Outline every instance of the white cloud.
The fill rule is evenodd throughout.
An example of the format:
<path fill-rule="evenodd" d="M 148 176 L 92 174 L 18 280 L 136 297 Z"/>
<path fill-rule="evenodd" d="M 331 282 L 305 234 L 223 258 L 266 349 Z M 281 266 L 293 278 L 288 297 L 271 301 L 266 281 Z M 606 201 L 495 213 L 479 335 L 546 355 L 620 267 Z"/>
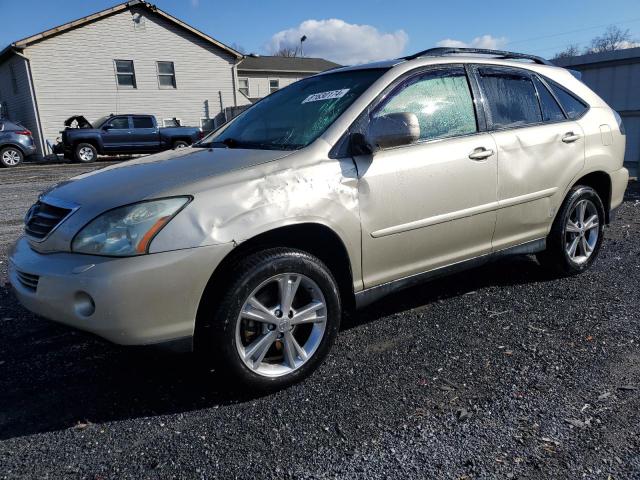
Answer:
<path fill-rule="evenodd" d="M 473 48 L 496 49 L 504 48 L 508 41 L 506 37 L 494 37 L 488 34 L 473 38 L 470 42 L 466 42 L 455 39 L 444 39 L 435 44 L 439 47 L 469 47 Z"/>
<path fill-rule="evenodd" d="M 265 47 L 269 53 L 275 53 L 282 48 L 294 48 L 299 47 L 301 37 L 306 34 L 307 38 L 303 45 L 304 55 L 310 57 L 320 57 L 334 61 L 341 64 L 357 64 L 398 57 L 402 54 L 408 41 L 408 36 L 402 29 L 392 33 L 379 32 L 375 27 L 368 25 L 351 24 L 339 19 L 315 20 L 311 19 L 303 22 L 299 26 L 275 33 Z"/>

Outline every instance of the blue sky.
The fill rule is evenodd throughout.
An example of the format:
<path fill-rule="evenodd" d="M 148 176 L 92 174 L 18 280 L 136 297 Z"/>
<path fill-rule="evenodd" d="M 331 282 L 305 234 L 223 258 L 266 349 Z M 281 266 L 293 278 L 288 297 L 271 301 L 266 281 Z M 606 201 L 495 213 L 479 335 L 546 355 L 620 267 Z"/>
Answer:
<path fill-rule="evenodd" d="M 229 2 L 210 0 L 155 0 L 155 5 L 227 44 L 241 46 L 245 51 L 266 54 L 281 46 L 295 43 L 302 32 L 310 38 L 305 44 L 305 54 L 331 57 L 339 62 L 350 63 L 357 59 L 372 60 L 431 47 L 443 41 L 485 47 L 498 47 L 550 57 L 571 42 L 586 46 L 591 38 L 603 32 L 607 25 L 614 24 L 631 31 L 634 40 L 640 42 L 640 2 L 636 0 L 538 0 L 534 2 L 451 0 L 447 1 L 407 0 L 402 1 L 382 0 L 351 1 L 339 0 L 308 1 L 302 0 L 236 0 Z M 0 0 L 0 44 L 4 45 L 43 30 L 115 5 L 117 0 Z"/>

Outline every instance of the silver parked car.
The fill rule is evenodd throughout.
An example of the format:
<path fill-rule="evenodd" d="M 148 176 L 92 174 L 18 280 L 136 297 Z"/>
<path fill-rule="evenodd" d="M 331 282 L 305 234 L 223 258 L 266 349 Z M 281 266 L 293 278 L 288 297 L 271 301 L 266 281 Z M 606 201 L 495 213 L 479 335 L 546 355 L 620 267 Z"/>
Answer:
<path fill-rule="evenodd" d="M 37 149 L 32 136 L 32 132 L 18 123 L 4 119 L 0 119 L 0 167 L 6 167 L 8 168 L 15 167 L 22 163 L 25 157 L 35 154 Z"/>
<path fill-rule="evenodd" d="M 629 175 L 623 165 L 625 138 L 620 116 L 572 74 L 539 58 L 506 52 L 433 48 L 404 59 L 332 70 L 300 81 L 270 95 L 191 148 L 157 154 L 76 177 L 45 192 L 25 216 L 25 234 L 10 252 L 10 280 L 22 304 L 39 315 L 94 333 L 118 344 L 162 344 L 192 348 L 221 363 L 230 377 L 252 388 L 280 387 L 301 379 L 318 367 L 335 340 L 343 311 L 368 304 L 395 290 L 435 276 L 473 266 L 505 254 L 537 254 L 540 264 L 562 274 L 579 273 L 592 265 L 602 244 L 604 227 L 622 201 Z"/>

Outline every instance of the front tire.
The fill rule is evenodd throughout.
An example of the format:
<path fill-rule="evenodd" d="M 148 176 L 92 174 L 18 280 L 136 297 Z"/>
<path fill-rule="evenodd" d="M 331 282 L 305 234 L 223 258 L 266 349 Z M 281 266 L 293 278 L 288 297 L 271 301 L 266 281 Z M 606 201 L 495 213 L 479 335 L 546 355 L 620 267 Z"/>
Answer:
<path fill-rule="evenodd" d="M 9 168 L 15 167 L 23 162 L 24 156 L 21 150 L 16 147 L 10 146 L 0 149 L 0 163 L 2 167 Z"/>
<path fill-rule="evenodd" d="M 86 143 L 81 143 L 76 146 L 75 151 L 75 158 L 77 162 L 84 163 L 91 163 L 96 161 L 98 156 L 97 149 L 92 144 Z"/>
<path fill-rule="evenodd" d="M 207 327 L 201 330 L 204 337 L 198 344 L 200 353 L 215 360 L 220 371 L 233 382 L 244 388 L 263 391 L 281 388 L 297 382 L 311 374 L 322 362 L 328 353 L 337 335 L 341 317 L 341 308 L 338 286 L 331 272 L 318 258 L 299 250 L 277 248 L 258 252 L 239 262 L 233 269 L 234 275 L 220 300 L 204 320 Z"/>
<path fill-rule="evenodd" d="M 579 184 L 570 190 L 555 220 L 547 240 L 546 250 L 537 255 L 539 263 L 544 267 L 562 275 L 570 275 L 580 273 L 591 267 L 599 253 L 604 237 L 605 212 L 603 203 L 597 192 L 593 188 Z"/>

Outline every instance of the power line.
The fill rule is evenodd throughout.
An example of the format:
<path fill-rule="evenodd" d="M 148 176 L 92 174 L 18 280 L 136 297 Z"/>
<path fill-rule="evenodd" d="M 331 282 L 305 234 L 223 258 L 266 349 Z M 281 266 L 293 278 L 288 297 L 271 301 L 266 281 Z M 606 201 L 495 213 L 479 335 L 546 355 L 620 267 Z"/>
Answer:
<path fill-rule="evenodd" d="M 565 32 L 535 37 L 507 42 L 505 45 L 511 45 L 520 43 L 524 43 L 542 39 L 558 37 L 582 32 L 599 28 L 607 27 L 611 25 L 617 25 L 636 22 L 640 22 L 640 18 L 634 18 L 636 19 L 625 20 L 617 22 L 613 22 L 605 24 L 578 29 Z"/>

